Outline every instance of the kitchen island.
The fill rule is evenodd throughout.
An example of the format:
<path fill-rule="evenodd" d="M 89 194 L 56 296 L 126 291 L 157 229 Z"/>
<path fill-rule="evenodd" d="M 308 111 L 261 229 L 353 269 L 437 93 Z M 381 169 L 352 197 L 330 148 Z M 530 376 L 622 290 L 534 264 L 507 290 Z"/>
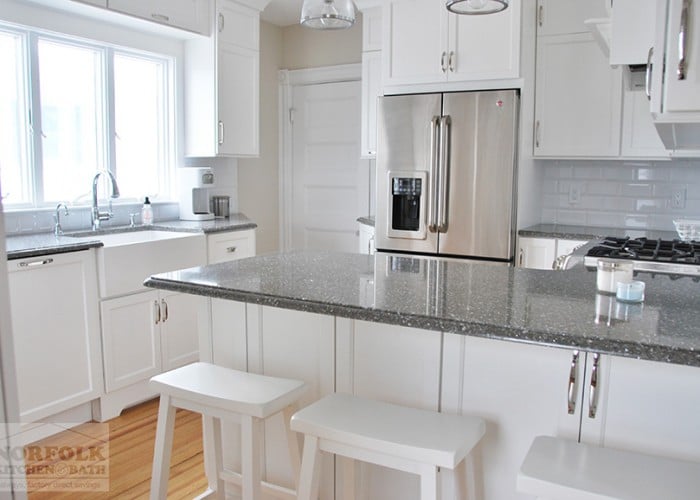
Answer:
<path fill-rule="evenodd" d="M 700 287 L 692 278 L 641 274 L 637 278 L 646 282 L 647 299 L 643 304 L 625 304 L 595 293 L 595 274 L 582 267 L 562 272 L 517 269 L 499 265 L 382 254 L 374 256 L 317 252 L 300 252 L 267 256 L 155 275 L 145 282 L 147 286 L 204 296 L 200 358 L 234 368 L 303 379 L 311 386 L 305 404 L 336 390 L 417 407 L 482 416 L 488 421 L 486 435 L 476 454 L 477 498 L 515 499 L 515 476 L 533 438 L 538 435 L 564 436 L 596 444 L 700 461 L 700 339 Z M 418 490 L 413 477 L 365 465 L 359 479 L 372 498 L 414 498 Z M 269 480 L 291 484 L 290 472 L 280 453 L 269 452 L 284 441 L 270 430 L 265 470 Z M 327 462 L 323 497 L 333 498 L 333 475 Z M 444 487 L 450 499 L 450 481 L 447 473 Z M 231 456 L 227 459 L 234 468 L 237 461 Z"/>

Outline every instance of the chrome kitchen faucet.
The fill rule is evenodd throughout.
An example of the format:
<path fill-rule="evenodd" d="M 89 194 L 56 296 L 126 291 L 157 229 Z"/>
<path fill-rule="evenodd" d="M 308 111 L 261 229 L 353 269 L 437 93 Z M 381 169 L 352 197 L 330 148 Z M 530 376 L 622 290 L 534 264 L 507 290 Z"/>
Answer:
<path fill-rule="evenodd" d="M 113 216 L 111 199 L 115 199 L 120 196 L 119 189 L 114 175 L 109 170 L 102 170 L 97 172 L 93 179 L 92 192 L 92 208 L 91 212 L 92 224 L 92 229 L 97 231 L 100 227 L 100 222 L 111 219 Z M 109 210 L 106 212 L 100 212 L 98 204 L 97 189 L 99 178 L 103 174 L 108 174 L 111 184 L 112 192 L 109 203 Z"/>

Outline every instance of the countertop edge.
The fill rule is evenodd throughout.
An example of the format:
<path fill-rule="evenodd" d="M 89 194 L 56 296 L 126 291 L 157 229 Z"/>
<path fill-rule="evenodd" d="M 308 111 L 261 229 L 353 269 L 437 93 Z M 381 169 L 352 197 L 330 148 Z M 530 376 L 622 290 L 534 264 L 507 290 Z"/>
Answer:
<path fill-rule="evenodd" d="M 423 329 L 490 339 L 567 349 L 573 349 L 635 359 L 669 363 L 694 367 L 700 367 L 700 353 L 692 350 L 618 340 L 606 340 L 614 345 L 616 349 L 596 347 L 597 339 L 586 339 L 588 342 L 577 342 L 569 336 L 547 331 L 539 331 L 503 326 L 487 325 L 460 320 L 429 318 L 417 315 L 335 304 L 255 293 L 198 284 L 185 284 L 157 278 L 152 276 L 143 281 L 145 287 L 192 294 L 206 297 L 223 299 L 313 313 L 329 315 L 352 319 Z"/>

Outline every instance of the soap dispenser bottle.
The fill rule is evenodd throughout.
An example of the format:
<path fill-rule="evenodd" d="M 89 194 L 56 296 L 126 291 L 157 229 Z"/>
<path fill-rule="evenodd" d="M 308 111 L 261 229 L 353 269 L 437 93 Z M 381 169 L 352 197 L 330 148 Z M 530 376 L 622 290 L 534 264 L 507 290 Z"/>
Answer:
<path fill-rule="evenodd" d="M 145 197 L 145 200 L 142 208 L 141 215 L 143 225 L 153 225 L 153 212 L 151 204 L 149 197 Z"/>

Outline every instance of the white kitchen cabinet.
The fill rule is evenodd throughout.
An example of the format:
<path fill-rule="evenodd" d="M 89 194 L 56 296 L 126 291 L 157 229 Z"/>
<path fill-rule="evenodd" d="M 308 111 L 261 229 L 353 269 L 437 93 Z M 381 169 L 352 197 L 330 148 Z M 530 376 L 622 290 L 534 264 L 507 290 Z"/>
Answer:
<path fill-rule="evenodd" d="M 382 42 L 383 68 L 383 85 L 390 86 L 519 78 L 521 2 L 512 2 L 509 8 L 499 13 L 486 16 L 462 16 L 453 14 L 445 9 L 444 3 L 431 0 L 389 0 L 384 5 L 383 15 L 384 35 Z"/>
<path fill-rule="evenodd" d="M 105 377 L 105 388 L 108 393 L 148 379 L 157 374 L 198 360 L 199 356 L 197 326 L 197 302 L 194 296 L 167 292 L 150 291 L 102 301 L 101 306 Z"/>
<path fill-rule="evenodd" d="M 208 263 L 212 264 L 255 256 L 256 252 L 256 246 L 255 229 L 236 231 L 209 234 L 207 237 L 207 247 Z"/>
<path fill-rule="evenodd" d="M 551 270 L 553 262 L 556 257 L 556 239 L 552 238 L 541 238 L 519 237 L 519 246 L 518 267 L 537 269 L 544 269 Z"/>
<path fill-rule="evenodd" d="M 556 247 L 555 258 L 565 255 L 569 254 L 579 247 L 588 242 L 588 240 L 578 240 L 560 239 L 556 239 Z"/>
<path fill-rule="evenodd" d="M 649 102 L 643 90 L 625 90 L 623 100 L 622 132 L 620 153 L 622 157 L 631 158 L 650 158 L 654 157 L 663 158 L 669 158 L 671 154 L 665 147 L 655 127 L 649 108 Z"/>
<path fill-rule="evenodd" d="M 534 154 L 538 157 L 618 157 L 620 152 L 622 96 L 622 76 L 620 68 L 611 68 L 609 62 L 590 33 L 538 36 L 537 43 L 536 92 L 534 143 Z"/>
<path fill-rule="evenodd" d="M 216 0 L 215 15 L 210 18 L 213 36 L 189 40 L 185 44 L 185 156 L 198 157 L 230 156 L 235 157 L 255 157 L 259 155 L 259 15 L 267 0 L 260 0 L 241 3 L 228 0 Z M 251 7 L 258 4 L 259 9 Z"/>
<path fill-rule="evenodd" d="M 102 393 L 102 366 L 100 349 L 98 297 L 94 250 L 8 261 L 8 278 L 10 294 L 15 357 L 21 422 L 25 423 L 37 421 L 95 399 Z"/>
<path fill-rule="evenodd" d="M 359 253 L 372 255 L 376 252 L 375 245 L 375 230 L 374 226 L 366 224 L 359 223 Z"/>
<path fill-rule="evenodd" d="M 610 64 L 640 65 L 647 64 L 648 50 L 654 46 L 654 39 L 656 27 L 656 0 L 614 0 L 612 7 L 611 18 Z"/>
<path fill-rule="evenodd" d="M 537 0 L 537 36 L 579 33 L 585 33 L 589 30 L 583 22 L 588 19 L 607 18 L 610 14 L 610 0 Z"/>
<path fill-rule="evenodd" d="M 107 0 L 107 7 L 112 10 L 128 14 L 155 22 L 206 35 L 209 35 L 209 0 L 151 0 L 147 1 L 139 0 Z M 100 5 L 104 3 L 89 0 L 89 3 Z"/>
<path fill-rule="evenodd" d="M 363 11 L 363 42 L 362 65 L 362 87 L 361 92 L 362 96 L 361 121 L 361 158 L 366 159 L 376 158 L 377 136 L 377 99 L 382 93 L 381 18 L 381 8 L 375 7 Z"/>

